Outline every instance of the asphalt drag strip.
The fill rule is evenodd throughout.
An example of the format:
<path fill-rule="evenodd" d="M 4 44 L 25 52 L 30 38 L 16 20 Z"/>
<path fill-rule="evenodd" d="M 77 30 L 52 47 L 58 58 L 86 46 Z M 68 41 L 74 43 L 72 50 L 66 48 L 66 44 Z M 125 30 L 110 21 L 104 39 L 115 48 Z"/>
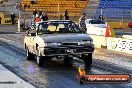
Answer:
<path fill-rule="evenodd" d="M 49 66 L 41 68 L 36 65 L 35 61 L 27 61 L 25 57 L 26 57 L 26 53 L 24 49 L 21 47 L 23 47 L 21 43 L 8 41 L 4 40 L 0 40 L 0 53 L 1 57 L 0 58 L 0 62 L 1 62 L 12 68 L 15 73 L 21 76 L 29 82 L 35 85 L 36 87 L 41 88 L 103 88 L 101 87 L 108 88 L 128 88 L 132 87 L 131 83 L 126 85 L 122 84 L 86 84 L 82 86 L 77 83 L 76 80 L 76 69 L 73 67 L 69 68 L 65 67 L 63 67 L 62 63 L 56 62 L 57 63 L 51 62 L 50 61 Z M 132 73 L 128 70 L 123 69 L 119 67 L 121 69 L 117 69 L 118 65 L 115 66 L 112 64 L 107 63 L 107 61 L 104 61 L 96 60 L 96 57 L 93 62 L 93 65 L 88 72 L 90 75 L 90 71 L 92 74 L 96 74 L 115 73 L 130 73 L 130 74 Z"/>

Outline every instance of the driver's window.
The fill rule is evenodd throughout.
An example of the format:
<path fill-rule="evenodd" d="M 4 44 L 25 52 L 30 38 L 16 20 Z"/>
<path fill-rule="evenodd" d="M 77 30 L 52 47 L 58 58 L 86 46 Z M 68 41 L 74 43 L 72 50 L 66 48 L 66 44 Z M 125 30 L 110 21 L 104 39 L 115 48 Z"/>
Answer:
<path fill-rule="evenodd" d="M 39 25 L 39 29 L 38 27 L 39 30 L 43 30 L 42 25 Z"/>
<path fill-rule="evenodd" d="M 59 24 L 56 31 L 59 31 L 59 29 L 65 28 L 64 24 Z"/>
<path fill-rule="evenodd" d="M 90 19 L 89 24 L 91 24 L 91 20 Z"/>

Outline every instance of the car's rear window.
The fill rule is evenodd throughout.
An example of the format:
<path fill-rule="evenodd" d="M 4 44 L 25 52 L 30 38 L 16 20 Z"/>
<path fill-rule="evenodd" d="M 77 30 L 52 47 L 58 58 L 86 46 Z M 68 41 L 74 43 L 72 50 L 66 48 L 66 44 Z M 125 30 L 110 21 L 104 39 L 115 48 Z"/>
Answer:
<path fill-rule="evenodd" d="M 90 20 L 89 23 L 92 24 L 105 24 L 105 22 L 101 20 Z"/>

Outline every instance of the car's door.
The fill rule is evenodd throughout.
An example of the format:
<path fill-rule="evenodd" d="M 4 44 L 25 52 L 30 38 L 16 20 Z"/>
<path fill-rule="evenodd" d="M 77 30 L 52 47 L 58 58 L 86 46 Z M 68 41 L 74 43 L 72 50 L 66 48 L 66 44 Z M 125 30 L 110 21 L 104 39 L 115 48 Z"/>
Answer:
<path fill-rule="evenodd" d="M 99 20 L 90 20 L 88 23 L 88 20 L 86 24 L 87 30 L 87 34 L 101 35 L 103 35 L 104 34 L 105 24 L 102 24 Z M 90 23 L 90 21 L 91 21 L 91 22 Z M 92 21 L 93 21 L 93 22 L 92 23 Z M 99 21 L 99 22 L 98 22 L 98 21 Z M 100 24 L 99 23 L 100 22 Z"/>
<path fill-rule="evenodd" d="M 87 19 L 85 23 L 86 23 L 87 33 L 88 34 L 95 34 L 95 32 L 96 28 L 92 25 L 90 21 L 93 19 Z"/>
<path fill-rule="evenodd" d="M 29 52 L 33 53 L 34 51 L 34 39 L 36 36 L 36 34 L 34 33 L 30 33 L 28 36 L 27 40 L 28 42 L 28 46 L 27 44 L 29 51 Z"/>

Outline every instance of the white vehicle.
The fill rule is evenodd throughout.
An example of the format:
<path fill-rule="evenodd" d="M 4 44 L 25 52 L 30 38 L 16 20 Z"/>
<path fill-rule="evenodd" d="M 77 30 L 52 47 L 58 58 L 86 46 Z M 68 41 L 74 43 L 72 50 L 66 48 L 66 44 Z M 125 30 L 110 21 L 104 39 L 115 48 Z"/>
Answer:
<path fill-rule="evenodd" d="M 106 29 L 106 23 L 105 22 L 98 19 L 86 19 L 85 24 L 86 22 L 87 33 L 86 31 L 87 34 L 98 35 L 105 35 Z"/>
<path fill-rule="evenodd" d="M 43 62 L 44 64 L 45 60 L 55 58 L 59 59 L 63 58 L 66 65 L 69 65 L 72 61 L 73 57 L 78 57 L 78 58 L 83 60 L 85 64 L 85 66 L 90 66 L 92 63 L 92 54 L 94 50 L 94 46 L 93 41 L 91 37 L 83 33 L 75 23 L 71 21 L 61 20 L 48 20 L 50 21 L 46 21 L 38 23 L 38 27 L 37 34 L 34 32 L 29 33 L 24 39 L 24 45 L 27 52 L 27 59 L 29 60 L 36 59 L 39 66 L 43 66 Z"/>

